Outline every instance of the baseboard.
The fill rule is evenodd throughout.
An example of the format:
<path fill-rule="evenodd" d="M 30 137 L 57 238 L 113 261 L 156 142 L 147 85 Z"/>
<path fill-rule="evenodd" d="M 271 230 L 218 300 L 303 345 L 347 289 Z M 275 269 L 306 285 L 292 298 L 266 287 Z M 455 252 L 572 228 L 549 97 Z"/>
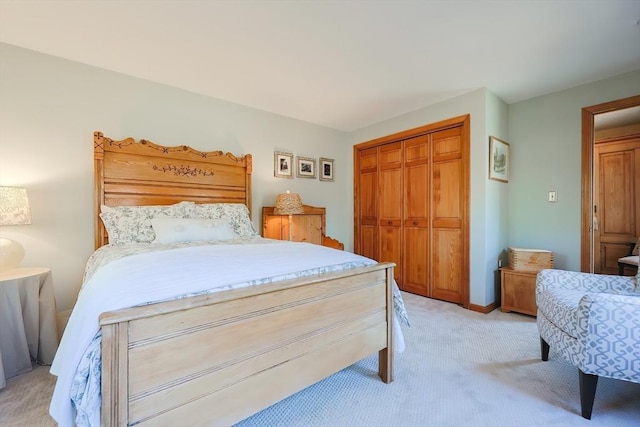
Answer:
<path fill-rule="evenodd" d="M 470 304 L 469 306 L 469 310 L 479 312 L 485 314 L 487 314 L 494 310 L 498 308 L 498 304 L 495 302 L 486 306 L 482 306 L 474 304 Z"/>

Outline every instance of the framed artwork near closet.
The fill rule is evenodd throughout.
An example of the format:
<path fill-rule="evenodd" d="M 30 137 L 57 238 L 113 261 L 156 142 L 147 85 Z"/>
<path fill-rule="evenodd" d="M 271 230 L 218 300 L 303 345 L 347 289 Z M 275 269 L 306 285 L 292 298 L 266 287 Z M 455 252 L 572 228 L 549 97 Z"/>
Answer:
<path fill-rule="evenodd" d="M 510 160 L 510 144 L 495 137 L 491 136 L 490 141 L 489 170 L 489 178 L 495 180 L 503 182 L 508 182 L 509 178 Z"/>

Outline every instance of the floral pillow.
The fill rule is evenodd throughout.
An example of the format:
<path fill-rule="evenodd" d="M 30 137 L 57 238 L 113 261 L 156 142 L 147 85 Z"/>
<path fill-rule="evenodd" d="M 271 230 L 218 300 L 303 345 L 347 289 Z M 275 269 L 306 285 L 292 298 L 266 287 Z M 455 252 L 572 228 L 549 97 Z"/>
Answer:
<path fill-rule="evenodd" d="M 155 234 L 151 224 L 151 220 L 157 217 L 182 218 L 185 217 L 190 205 L 195 205 L 191 202 L 181 202 L 173 205 L 159 206 L 121 206 L 115 207 L 101 206 L 101 211 L 100 216 L 104 224 L 108 234 L 110 245 L 121 245 L 131 243 L 151 243 L 155 238 Z"/>
<path fill-rule="evenodd" d="M 213 220 L 223 218 L 230 224 L 236 234 L 241 237 L 251 237 L 258 236 L 249 217 L 249 211 L 246 205 L 239 203 L 215 203 L 213 204 L 194 204 L 185 208 L 190 212 L 185 217 L 198 219 Z"/>

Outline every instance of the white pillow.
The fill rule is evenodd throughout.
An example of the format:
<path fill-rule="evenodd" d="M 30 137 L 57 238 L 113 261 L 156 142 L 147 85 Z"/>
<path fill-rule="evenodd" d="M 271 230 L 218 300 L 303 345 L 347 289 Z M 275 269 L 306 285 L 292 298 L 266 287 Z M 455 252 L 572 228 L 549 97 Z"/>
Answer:
<path fill-rule="evenodd" d="M 207 220 L 184 218 L 157 217 L 151 220 L 151 224 L 155 234 L 155 239 L 152 243 L 168 244 L 173 243 L 199 241 L 213 241 L 234 239 L 236 235 L 227 221 L 215 220 Z"/>

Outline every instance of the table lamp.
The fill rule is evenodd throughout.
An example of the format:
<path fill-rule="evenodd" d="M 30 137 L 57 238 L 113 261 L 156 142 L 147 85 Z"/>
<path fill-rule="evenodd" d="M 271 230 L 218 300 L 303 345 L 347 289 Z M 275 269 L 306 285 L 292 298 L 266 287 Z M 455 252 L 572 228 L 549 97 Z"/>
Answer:
<path fill-rule="evenodd" d="M 31 224 L 31 216 L 26 189 L 22 188 L 0 186 L 0 226 L 9 225 L 24 225 Z M 24 248 L 18 242 L 5 238 L 0 237 L 0 270 L 8 270 L 17 267 L 24 257 L 25 253 Z"/>
<path fill-rule="evenodd" d="M 274 209 L 274 215 L 288 215 L 289 221 L 289 241 L 293 241 L 293 230 L 292 215 L 304 213 L 304 208 L 299 194 L 295 193 L 291 193 L 288 189 L 286 193 L 277 194 L 276 205 Z"/>

